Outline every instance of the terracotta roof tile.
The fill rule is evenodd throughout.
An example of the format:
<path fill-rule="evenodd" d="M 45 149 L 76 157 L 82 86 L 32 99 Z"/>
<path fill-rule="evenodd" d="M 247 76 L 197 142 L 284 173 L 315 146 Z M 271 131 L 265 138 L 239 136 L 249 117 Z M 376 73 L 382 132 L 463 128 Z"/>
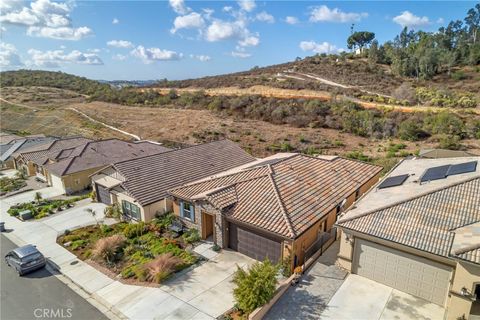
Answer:
<path fill-rule="evenodd" d="M 480 176 L 468 179 L 412 198 L 374 211 L 339 220 L 337 224 L 342 227 L 398 243 L 437 255 L 448 257 L 455 237 L 455 229 L 480 221 Z M 470 254 L 476 257 L 477 252 L 473 250 Z"/>
<path fill-rule="evenodd" d="M 221 140 L 212 142 L 141 158 L 117 163 L 112 166 L 125 180 L 122 185 L 128 193 L 138 201 L 142 205 L 147 205 L 165 198 L 169 189 L 225 171 L 253 161 L 256 159 L 248 154 L 236 144 L 228 140 Z"/>

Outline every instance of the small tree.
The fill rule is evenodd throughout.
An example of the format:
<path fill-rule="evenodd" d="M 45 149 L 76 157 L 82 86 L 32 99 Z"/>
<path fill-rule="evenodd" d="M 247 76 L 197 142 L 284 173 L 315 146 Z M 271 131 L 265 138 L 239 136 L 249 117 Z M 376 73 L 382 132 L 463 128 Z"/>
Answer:
<path fill-rule="evenodd" d="M 36 192 L 34 196 L 35 201 L 38 203 L 40 203 L 41 199 L 42 201 L 42 196 L 40 192 Z"/>
<path fill-rule="evenodd" d="M 98 221 L 96 217 L 96 212 L 91 208 L 86 208 L 85 211 L 86 212 L 92 215 L 92 216 L 95 220 L 96 221 L 96 225 L 98 225 Z"/>
<path fill-rule="evenodd" d="M 236 286 L 233 292 L 236 301 L 239 307 L 243 312 L 248 314 L 255 310 L 256 308 L 268 303 L 273 296 L 278 282 L 276 277 L 279 267 L 272 264 L 268 259 L 261 263 L 258 262 L 252 265 L 248 271 L 246 271 L 238 267 L 233 279 Z"/>

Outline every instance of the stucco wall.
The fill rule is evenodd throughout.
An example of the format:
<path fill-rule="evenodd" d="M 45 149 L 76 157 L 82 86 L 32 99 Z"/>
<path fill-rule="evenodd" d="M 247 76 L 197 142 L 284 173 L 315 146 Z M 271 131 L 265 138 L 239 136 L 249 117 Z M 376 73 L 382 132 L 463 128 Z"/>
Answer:
<path fill-rule="evenodd" d="M 96 167 L 98 168 L 93 168 L 79 172 L 63 176 L 62 175 L 62 179 L 65 187 L 66 194 L 70 194 L 87 189 L 91 186 L 91 180 L 90 175 L 97 171 L 102 167 Z"/>
<path fill-rule="evenodd" d="M 470 293 L 473 293 L 476 284 L 480 284 L 480 266 L 467 263 L 468 262 L 457 262 L 453 283 L 451 287 L 451 291 L 447 313 L 447 319 L 456 319 L 464 315 L 468 318 L 472 302 L 469 298 L 460 295 L 461 290 L 464 286 Z"/>
<path fill-rule="evenodd" d="M 142 219 L 147 222 L 151 220 L 156 217 L 154 216 L 157 214 L 161 214 L 159 215 L 172 211 L 172 202 L 170 199 L 164 198 L 164 199 L 143 207 L 143 215 Z"/>

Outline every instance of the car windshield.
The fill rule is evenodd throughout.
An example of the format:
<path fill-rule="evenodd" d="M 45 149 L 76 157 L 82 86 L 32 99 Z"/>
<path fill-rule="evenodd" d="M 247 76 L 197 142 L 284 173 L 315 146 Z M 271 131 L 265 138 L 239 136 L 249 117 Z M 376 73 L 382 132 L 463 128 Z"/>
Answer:
<path fill-rule="evenodd" d="M 22 261 L 26 261 L 26 262 L 41 258 L 42 256 L 42 254 L 38 252 L 36 253 L 34 253 L 29 255 L 22 258 Z"/>

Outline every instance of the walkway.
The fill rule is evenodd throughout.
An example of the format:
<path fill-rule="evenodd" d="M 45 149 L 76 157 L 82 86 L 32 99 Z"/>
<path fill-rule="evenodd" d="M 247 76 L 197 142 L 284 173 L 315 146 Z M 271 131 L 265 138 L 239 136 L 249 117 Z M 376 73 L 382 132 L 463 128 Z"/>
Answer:
<path fill-rule="evenodd" d="M 55 268 L 77 285 L 86 293 L 87 299 L 93 300 L 102 305 L 105 313 L 111 318 L 160 319 L 214 319 L 234 306 L 232 277 L 238 267 L 246 267 L 252 264 L 254 260 L 236 252 L 225 250 L 218 254 L 211 252 L 207 245 L 201 245 L 198 249 L 202 254 L 213 258 L 172 278 L 159 288 L 138 286 L 124 284 L 117 280 L 112 279 L 83 261 L 56 243 L 56 237 L 67 229 L 73 229 L 97 222 L 89 213 L 85 212 L 85 208 L 90 207 L 96 211 L 98 221 L 103 219 L 103 204 L 83 202 L 75 207 L 57 215 L 42 220 L 23 222 L 10 216 L 6 212 L 11 204 L 33 200 L 34 192 L 29 192 L 14 197 L 0 200 L 0 220 L 5 222 L 5 226 L 10 231 L 4 234 L 18 246 L 29 243 L 37 246 Z M 58 195 L 58 192 L 50 188 L 40 190 L 45 197 Z"/>
<path fill-rule="evenodd" d="M 347 274 L 347 272 L 338 267 L 334 264 L 339 247 L 339 241 L 334 242 L 307 272 L 301 279 L 301 283 L 289 289 L 272 308 L 263 319 L 268 320 L 279 320 L 283 319 L 287 320 L 296 319 L 318 319 L 335 293 L 342 285 Z"/>

